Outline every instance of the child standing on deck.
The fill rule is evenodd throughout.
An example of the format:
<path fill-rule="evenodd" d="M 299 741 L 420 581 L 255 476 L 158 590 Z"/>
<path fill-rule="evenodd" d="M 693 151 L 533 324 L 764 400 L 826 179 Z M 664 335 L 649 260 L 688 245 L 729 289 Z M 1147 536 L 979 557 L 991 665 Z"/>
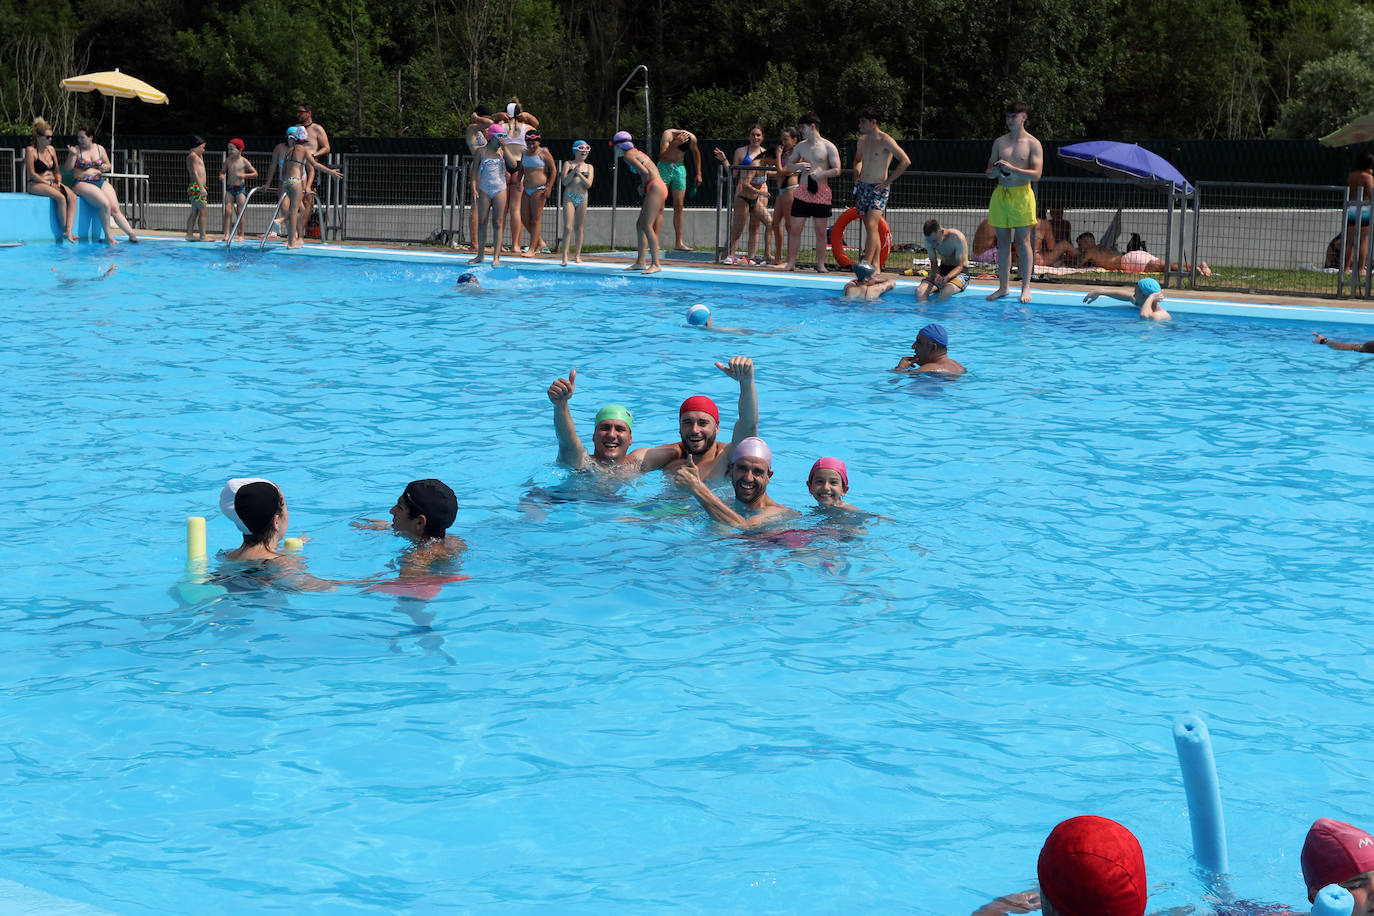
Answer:
<path fill-rule="evenodd" d="M 572 239 L 576 235 L 574 259 L 576 263 L 584 262 L 581 255 L 588 194 L 594 179 L 594 167 L 586 161 L 591 147 L 585 140 L 578 140 L 573 144 L 574 160 L 564 163 L 561 179 L 563 188 L 563 204 L 565 212 L 561 264 L 567 266 Z"/>
<path fill-rule="evenodd" d="M 223 189 L 223 237 L 228 241 L 234 221 L 246 204 L 246 182 L 248 178 L 255 178 L 259 175 L 252 164 L 242 154 L 244 143 L 243 139 L 235 138 L 228 141 L 226 156 L 221 168 L 219 176 Z M 240 225 L 239 240 L 243 239 L 243 231 Z"/>
<path fill-rule="evenodd" d="M 188 201 L 191 206 L 191 212 L 188 216 L 186 227 L 186 241 L 194 240 L 194 229 L 198 223 L 201 242 L 206 240 L 206 209 L 207 197 L 205 185 L 206 173 L 203 155 L 205 148 L 205 140 L 198 136 L 193 135 L 191 139 L 191 147 L 187 157 L 187 170 L 191 180 L 187 192 Z"/>

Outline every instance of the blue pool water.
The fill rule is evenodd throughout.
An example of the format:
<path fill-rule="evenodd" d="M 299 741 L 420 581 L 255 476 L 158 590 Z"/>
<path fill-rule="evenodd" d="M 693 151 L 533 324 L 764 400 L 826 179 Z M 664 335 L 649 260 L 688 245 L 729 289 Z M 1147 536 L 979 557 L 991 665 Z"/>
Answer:
<path fill-rule="evenodd" d="M 1374 503 L 1374 360 L 1311 345 L 1312 324 L 1183 314 L 1170 327 L 1139 323 L 1127 311 L 984 302 L 979 296 L 919 309 L 905 296 L 859 306 L 822 291 L 483 267 L 484 294 L 455 292 L 461 261 L 360 261 L 150 244 L 107 250 L 34 246 L 1 252 L 8 321 L 0 445 L 10 470 L 0 488 L 8 573 L 0 595 L 5 652 L 0 877 L 119 912 L 387 912 L 403 910 L 967 913 L 993 897 L 1030 886 L 1042 838 L 1060 818 L 1090 812 L 1120 819 L 1142 839 L 1152 883 L 1151 908 L 1204 903 L 1170 731 L 1176 716 L 1196 711 L 1210 723 L 1226 806 L 1237 895 L 1301 904 L 1298 852 L 1308 824 L 1322 814 L 1366 825 L 1370 621 L 1365 611 Z M 560 486 L 546 385 L 577 367 L 573 413 L 584 436 L 597 406 L 614 399 L 635 410 L 637 445 L 674 441 L 677 403 L 692 392 L 715 397 L 728 435 L 737 388 L 711 366 L 737 352 L 756 359 L 763 435 L 776 453 L 775 499 L 806 510 L 805 469 L 822 453 L 848 461 L 852 503 L 886 517 L 852 540 L 816 533 L 806 544 L 736 537 L 709 522 L 656 474 L 605 498 L 553 503 L 524 496 Z M 399 541 L 349 526 L 357 516 L 383 517 L 408 479 L 437 475 L 457 490 L 467 576 L 424 605 L 345 588 L 331 594 L 254 593 L 188 606 L 173 593 L 183 575 L 184 517 L 207 515 L 212 550 L 239 540 L 215 506 L 224 479 L 264 475 L 282 486 L 313 573 L 343 579 L 393 570 Z M 951 382 L 888 373 L 926 320 L 943 322 L 968 376 Z M 690 302 L 708 303 L 717 323 L 761 332 L 740 337 L 687 330 L 682 315 Z"/>

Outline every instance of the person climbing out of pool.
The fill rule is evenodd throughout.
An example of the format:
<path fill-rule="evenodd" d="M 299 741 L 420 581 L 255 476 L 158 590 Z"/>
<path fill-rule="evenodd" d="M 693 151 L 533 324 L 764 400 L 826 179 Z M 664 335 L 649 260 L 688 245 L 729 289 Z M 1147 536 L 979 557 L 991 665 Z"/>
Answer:
<path fill-rule="evenodd" d="M 1037 870 L 1039 890 L 1007 895 L 976 910 L 972 916 L 996 916 L 1040 910 L 1044 916 L 1144 916 L 1147 902 L 1146 874 L 1143 853 L 1136 837 L 1124 826 L 1107 818 L 1095 816 L 1079 816 L 1060 822 L 1048 836 L 1039 855 Z"/>
<path fill-rule="evenodd" d="M 853 264 L 852 269 L 856 278 L 849 281 L 843 289 L 843 297 L 853 299 L 876 300 L 896 286 L 895 279 L 878 277 L 876 269 L 869 261 L 862 260 Z"/>
<path fill-rule="evenodd" d="M 771 449 L 758 437 L 746 437 L 732 448 L 728 475 L 733 488 L 737 508 L 730 507 L 716 495 L 702 478 L 691 454 L 673 472 L 677 483 L 687 489 L 716 521 L 742 529 L 751 529 L 797 515 L 795 511 L 772 500 L 767 494 L 767 488 L 773 474 Z"/>
<path fill-rule="evenodd" d="M 1350 824 L 1328 818 L 1319 818 L 1310 827 L 1302 849 L 1300 861 L 1309 902 L 1315 902 L 1316 895 L 1327 885 L 1336 884 L 1348 890 L 1354 899 L 1353 915 L 1358 916 L 1374 913 L 1374 836 Z"/>
<path fill-rule="evenodd" d="M 1090 303 L 1101 297 L 1110 298 L 1130 303 L 1137 309 L 1141 319 L 1158 321 L 1169 320 L 1171 315 L 1163 306 L 1165 296 L 1158 281 L 1151 278 L 1144 278 L 1138 281 L 1130 295 L 1112 292 L 1092 292 L 1084 296 L 1083 303 Z"/>
<path fill-rule="evenodd" d="M 845 501 L 849 486 L 847 468 L 842 460 L 831 457 L 822 457 L 814 463 L 808 475 L 807 486 L 818 507 L 824 509 L 848 511 L 860 511 L 854 506 Z"/>
<path fill-rule="evenodd" d="M 1326 346 L 1336 350 L 1353 351 L 1367 353 L 1374 353 L 1374 340 L 1361 343 L 1335 341 L 1319 333 L 1313 332 L 1313 343 Z"/>
<path fill-rule="evenodd" d="M 965 367 L 948 356 L 947 348 L 948 338 L 946 329 L 942 325 L 931 323 L 922 328 L 912 346 L 913 355 L 902 357 L 892 371 L 897 372 L 915 371 L 921 373 L 939 373 L 954 376 L 962 374 L 966 371 Z"/>
<path fill-rule="evenodd" d="M 332 591 L 338 583 L 318 578 L 305 571 L 305 564 L 302 558 L 283 553 L 279 549 L 289 525 L 289 514 L 284 496 L 276 485 L 263 479 L 231 479 L 221 493 L 221 507 L 243 534 L 242 545 L 222 553 L 225 560 L 254 565 L 269 573 L 273 584 L 302 591 Z"/>
<path fill-rule="evenodd" d="M 719 429 L 719 410 L 711 399 L 703 395 L 691 396 L 681 403 L 679 413 L 680 442 L 649 448 L 641 460 L 641 467 L 646 472 L 662 469 L 671 474 L 690 457 L 701 480 L 710 481 L 725 478 L 732 450 L 743 440 L 757 435 L 758 421 L 758 406 L 752 359 L 734 355 L 727 364 L 715 363 L 715 367 L 739 382 L 740 389 L 737 420 L 728 446 L 717 441 Z"/>
<path fill-rule="evenodd" d="M 915 296 L 918 302 L 933 301 L 944 302 L 967 287 L 969 280 L 969 248 L 966 237 L 959 230 L 942 228 L 937 219 L 930 219 L 923 225 L 923 234 L 930 262 L 929 274 L 918 285 Z"/>
<path fill-rule="evenodd" d="M 595 416 L 592 439 L 594 447 L 592 454 L 588 455 L 576 431 L 569 407 L 569 401 L 575 390 L 577 371 L 572 369 L 567 377 L 557 379 L 549 385 L 547 395 L 554 408 L 554 427 L 559 446 L 557 462 L 577 470 L 597 469 L 622 473 L 638 473 L 642 457 L 650 450 L 644 447 L 631 454 L 633 415 L 628 408 L 618 404 L 609 404 L 601 408 Z"/>

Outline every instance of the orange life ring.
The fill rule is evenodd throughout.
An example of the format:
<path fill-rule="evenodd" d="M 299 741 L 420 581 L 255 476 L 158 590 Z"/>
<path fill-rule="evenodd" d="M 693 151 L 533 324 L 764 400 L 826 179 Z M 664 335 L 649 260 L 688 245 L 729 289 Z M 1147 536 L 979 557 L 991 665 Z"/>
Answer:
<path fill-rule="evenodd" d="M 832 227 L 829 241 L 833 255 L 841 268 L 849 268 L 853 263 L 844 251 L 843 234 L 848 224 L 859 217 L 856 207 L 850 207 L 843 212 Z M 879 267 L 884 266 L 889 256 L 892 246 L 892 237 L 889 227 L 884 218 L 879 216 L 879 228 L 881 235 L 881 246 L 879 256 Z"/>

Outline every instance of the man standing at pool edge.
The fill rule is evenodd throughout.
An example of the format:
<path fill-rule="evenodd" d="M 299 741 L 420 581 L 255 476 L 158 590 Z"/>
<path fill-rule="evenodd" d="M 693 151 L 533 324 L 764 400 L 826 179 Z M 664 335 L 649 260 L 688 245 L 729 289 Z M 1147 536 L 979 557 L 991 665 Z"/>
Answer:
<path fill-rule="evenodd" d="M 725 477 L 731 452 L 743 440 L 757 435 L 758 407 L 752 359 L 741 356 L 731 357 L 728 365 L 716 362 L 715 367 L 739 382 L 740 390 L 737 420 L 728 446 L 719 443 L 716 438 L 719 430 L 719 410 L 711 399 L 703 395 L 690 396 L 681 404 L 679 414 L 680 442 L 646 449 L 641 465 L 645 472 L 662 469 L 672 473 L 691 457 L 701 479 L 708 481 Z"/>
<path fill-rule="evenodd" d="M 999 287 L 988 299 L 1000 298 L 1009 294 L 1011 246 L 1013 235 L 1018 248 L 1022 287 L 1020 301 L 1028 304 L 1031 300 L 1029 285 L 1034 266 L 1032 246 L 1032 233 L 1037 221 L 1034 195 L 1030 182 L 1040 179 L 1043 165 L 1043 151 L 1040 142 L 1025 130 L 1028 109 L 1024 100 L 1009 104 L 1006 111 L 1007 132 L 994 142 L 985 175 L 998 182 L 989 204 L 989 219 L 997 234 Z"/>

